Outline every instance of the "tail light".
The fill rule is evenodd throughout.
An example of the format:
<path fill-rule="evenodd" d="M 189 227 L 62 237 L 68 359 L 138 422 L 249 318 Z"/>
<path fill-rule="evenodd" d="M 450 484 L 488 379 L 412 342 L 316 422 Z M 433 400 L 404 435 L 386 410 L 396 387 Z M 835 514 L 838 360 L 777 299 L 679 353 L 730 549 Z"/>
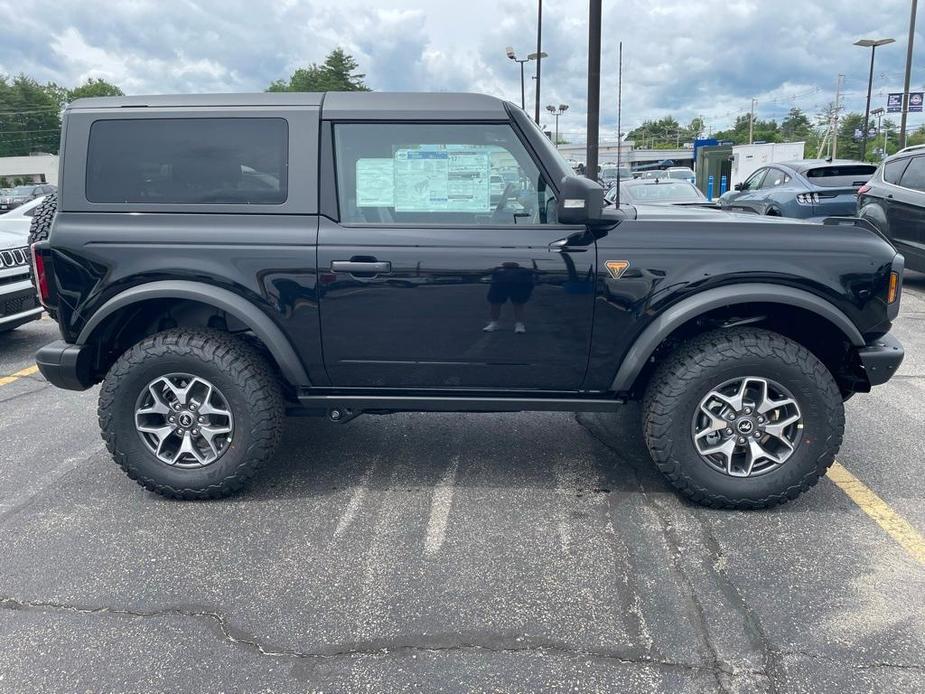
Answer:
<path fill-rule="evenodd" d="M 51 303 L 51 293 L 48 268 L 46 265 L 45 249 L 40 248 L 40 243 L 36 243 L 31 246 L 32 267 L 35 284 L 39 298 L 44 307 L 49 308 Z"/>
<path fill-rule="evenodd" d="M 796 195 L 796 199 L 799 204 L 808 205 L 817 204 L 819 201 L 819 195 L 816 193 L 801 193 Z"/>
<path fill-rule="evenodd" d="M 868 184 L 864 184 L 858 189 L 857 194 L 858 196 L 863 195 L 868 193 L 873 188 Z"/>

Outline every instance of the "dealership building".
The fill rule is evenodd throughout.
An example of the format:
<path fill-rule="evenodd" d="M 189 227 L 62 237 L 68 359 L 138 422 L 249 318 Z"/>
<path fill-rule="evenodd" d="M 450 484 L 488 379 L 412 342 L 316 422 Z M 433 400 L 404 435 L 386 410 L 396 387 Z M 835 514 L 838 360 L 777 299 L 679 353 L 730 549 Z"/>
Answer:
<path fill-rule="evenodd" d="M 37 153 L 29 156 L 9 157 L 0 157 L 0 181 L 5 179 L 11 186 L 16 179 L 24 179 L 36 183 L 48 183 L 58 185 L 58 155 Z"/>

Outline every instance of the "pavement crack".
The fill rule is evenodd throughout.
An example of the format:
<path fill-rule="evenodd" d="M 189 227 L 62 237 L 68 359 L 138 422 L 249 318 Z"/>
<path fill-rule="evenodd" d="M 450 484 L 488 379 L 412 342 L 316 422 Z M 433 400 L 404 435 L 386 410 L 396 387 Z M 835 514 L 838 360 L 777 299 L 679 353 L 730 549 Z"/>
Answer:
<path fill-rule="evenodd" d="M 457 635 L 423 635 L 362 641 L 345 644 L 334 644 L 327 648 L 311 651 L 273 646 L 233 625 L 227 615 L 215 610 L 172 607 L 153 610 L 142 610 L 104 606 L 84 606 L 59 602 L 22 600 L 14 597 L 0 597 L 0 609 L 42 612 L 62 612 L 86 615 L 104 615 L 140 619 L 174 616 L 206 620 L 216 627 L 223 641 L 248 648 L 262 656 L 281 658 L 327 660 L 347 657 L 412 655 L 422 653 L 437 654 L 459 652 L 476 652 L 498 654 L 538 654 L 606 661 L 617 665 L 644 666 L 698 674 L 713 674 L 715 663 L 703 664 L 672 661 L 613 649 L 577 647 L 550 639 L 525 636 L 502 636 L 482 635 L 478 638 L 461 638 Z M 723 670 L 726 675 L 750 674 Z"/>

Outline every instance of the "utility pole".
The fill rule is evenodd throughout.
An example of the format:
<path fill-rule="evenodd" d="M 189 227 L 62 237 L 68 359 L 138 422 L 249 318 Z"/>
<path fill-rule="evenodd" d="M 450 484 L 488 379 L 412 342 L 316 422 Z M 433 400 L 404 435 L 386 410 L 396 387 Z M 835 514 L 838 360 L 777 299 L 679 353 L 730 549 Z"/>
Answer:
<path fill-rule="evenodd" d="M 543 55 L 542 50 L 542 0 L 538 0 L 537 40 L 536 55 L 536 71 L 535 78 L 536 82 L 535 89 L 535 121 L 539 126 L 540 120 L 541 64 Z"/>
<path fill-rule="evenodd" d="M 618 136 L 617 140 L 618 144 L 617 155 L 617 178 L 616 201 L 616 207 L 620 208 L 620 183 L 622 156 L 622 84 L 623 62 L 623 48 L 622 40 L 619 44 L 618 90 Z"/>
<path fill-rule="evenodd" d="M 832 117 L 832 136 L 831 140 L 832 144 L 832 150 L 831 159 L 837 159 L 838 133 L 838 124 L 841 106 L 840 107 L 841 95 L 841 85 L 845 75 L 839 74 L 837 77 L 835 98 L 834 109 Z"/>
<path fill-rule="evenodd" d="M 589 43 L 588 66 L 588 97 L 586 159 L 587 165 L 586 176 L 594 181 L 598 180 L 599 117 L 600 99 L 600 69 L 601 35 L 602 0 L 590 0 L 589 7 Z"/>
<path fill-rule="evenodd" d="M 914 38 L 915 34 L 915 27 L 917 8 L 917 0 L 912 0 L 911 6 L 910 21 L 904 84 L 903 104 L 900 129 L 899 134 L 899 149 L 906 147 L 906 134 L 907 118 L 909 107 L 909 96 L 911 77 Z"/>
<path fill-rule="evenodd" d="M 751 103 L 751 108 L 749 126 L 749 144 L 753 144 L 753 133 L 755 117 L 755 113 L 757 100 L 756 98 L 752 98 Z"/>

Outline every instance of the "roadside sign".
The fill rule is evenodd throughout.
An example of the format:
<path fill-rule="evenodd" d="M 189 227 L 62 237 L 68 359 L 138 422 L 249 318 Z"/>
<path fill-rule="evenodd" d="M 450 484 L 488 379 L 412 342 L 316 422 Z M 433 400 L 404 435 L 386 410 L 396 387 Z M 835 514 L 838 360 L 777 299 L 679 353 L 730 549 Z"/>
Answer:
<path fill-rule="evenodd" d="M 887 112 L 893 113 L 897 113 L 902 111 L 903 93 L 888 93 Z"/>
<path fill-rule="evenodd" d="M 909 97 L 909 104 L 908 108 L 909 112 L 923 112 L 923 99 L 925 99 L 925 93 L 921 92 L 910 92 Z"/>

